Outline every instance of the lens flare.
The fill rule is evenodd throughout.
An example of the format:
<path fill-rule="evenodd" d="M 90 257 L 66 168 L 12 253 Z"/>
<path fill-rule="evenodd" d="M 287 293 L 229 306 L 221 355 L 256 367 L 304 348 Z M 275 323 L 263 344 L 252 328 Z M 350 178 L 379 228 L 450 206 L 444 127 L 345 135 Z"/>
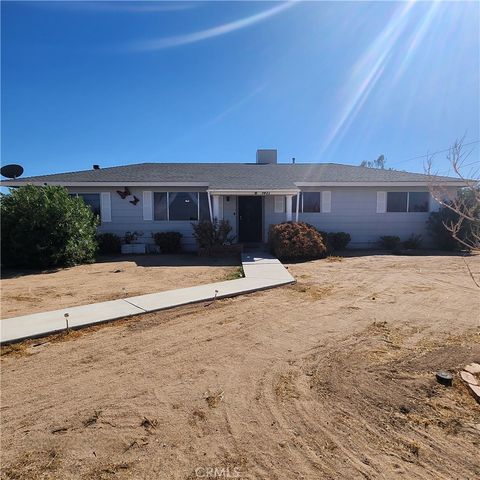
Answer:
<path fill-rule="evenodd" d="M 400 63 L 393 81 L 394 83 L 398 81 L 410 64 L 419 46 L 423 40 L 437 14 L 441 2 L 433 2 L 430 6 L 427 12 L 418 23 L 414 32 L 411 36 L 409 42 L 408 47 L 402 61 Z"/>
<path fill-rule="evenodd" d="M 411 1 L 401 6 L 389 22 L 351 69 L 351 73 L 341 96 L 345 102 L 333 124 L 326 134 L 320 153 L 324 153 L 334 142 L 342 138 L 379 80 L 399 38 L 406 28 L 408 16 L 415 2 Z"/>

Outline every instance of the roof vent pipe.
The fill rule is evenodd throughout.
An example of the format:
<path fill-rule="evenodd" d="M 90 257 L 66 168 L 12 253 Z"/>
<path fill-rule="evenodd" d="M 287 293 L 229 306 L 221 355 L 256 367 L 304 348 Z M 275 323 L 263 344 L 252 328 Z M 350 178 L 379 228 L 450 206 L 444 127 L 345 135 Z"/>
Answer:
<path fill-rule="evenodd" d="M 93 170 L 99 170 L 100 168 L 101 167 L 97 164 L 94 164 L 93 166 Z"/>
<path fill-rule="evenodd" d="M 256 163 L 259 164 L 277 164 L 277 150 L 275 149 L 258 149 L 256 155 Z"/>

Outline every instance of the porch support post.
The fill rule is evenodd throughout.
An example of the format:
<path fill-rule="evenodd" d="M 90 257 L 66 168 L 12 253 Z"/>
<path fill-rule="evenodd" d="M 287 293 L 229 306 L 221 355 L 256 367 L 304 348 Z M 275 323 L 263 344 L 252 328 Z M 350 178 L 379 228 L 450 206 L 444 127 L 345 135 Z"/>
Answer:
<path fill-rule="evenodd" d="M 209 191 L 207 191 L 207 195 L 209 211 L 210 221 L 213 222 L 212 204 L 211 196 Z"/>
<path fill-rule="evenodd" d="M 286 221 L 292 221 L 292 199 L 293 195 L 286 195 Z"/>
<path fill-rule="evenodd" d="M 299 214 L 299 209 L 300 197 L 300 193 L 297 193 L 296 198 L 297 196 L 296 205 L 296 220 L 294 221 L 298 222 Z"/>
<path fill-rule="evenodd" d="M 213 205 L 213 221 L 219 220 L 220 212 L 220 196 L 218 195 L 212 195 Z"/>

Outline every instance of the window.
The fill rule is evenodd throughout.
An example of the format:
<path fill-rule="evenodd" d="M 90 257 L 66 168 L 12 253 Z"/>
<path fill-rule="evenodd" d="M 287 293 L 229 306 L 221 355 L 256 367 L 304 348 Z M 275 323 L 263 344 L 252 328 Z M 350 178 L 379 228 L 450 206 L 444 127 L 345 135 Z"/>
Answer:
<path fill-rule="evenodd" d="M 169 192 L 169 220 L 174 221 L 189 221 L 198 220 L 198 192 Z"/>
<path fill-rule="evenodd" d="M 299 197 L 299 212 L 308 213 L 317 213 L 321 212 L 321 192 L 302 192 L 298 197 L 296 194 L 292 199 L 292 212 L 295 213 L 297 208 L 297 198 Z"/>
<path fill-rule="evenodd" d="M 409 212 L 429 212 L 429 192 L 409 192 L 409 196 L 408 209 Z"/>
<path fill-rule="evenodd" d="M 408 194 L 407 192 L 387 192 L 387 212 L 407 212 L 407 208 Z"/>
<path fill-rule="evenodd" d="M 387 212 L 429 212 L 429 192 L 387 192 Z"/>
<path fill-rule="evenodd" d="M 303 213 L 316 213 L 320 212 L 320 192 L 302 192 L 303 206 Z"/>
<path fill-rule="evenodd" d="M 156 221 L 183 221 L 210 220 L 210 211 L 208 201 L 208 196 L 206 192 L 154 192 L 153 199 L 153 204 L 154 214 L 153 219 Z"/>
<path fill-rule="evenodd" d="M 89 206 L 93 213 L 98 216 L 100 217 L 101 212 L 100 207 L 100 195 L 98 194 L 70 194 L 70 196 L 74 197 L 81 198 L 87 206 Z"/>
<path fill-rule="evenodd" d="M 159 221 L 164 221 L 168 219 L 167 214 L 167 192 L 154 192 L 154 220 Z"/>

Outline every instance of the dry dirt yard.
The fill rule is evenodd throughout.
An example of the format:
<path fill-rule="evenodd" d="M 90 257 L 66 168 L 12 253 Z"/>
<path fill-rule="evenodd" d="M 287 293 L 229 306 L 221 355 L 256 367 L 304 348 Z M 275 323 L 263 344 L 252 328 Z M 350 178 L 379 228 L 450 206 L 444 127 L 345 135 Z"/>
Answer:
<path fill-rule="evenodd" d="M 43 272 L 8 270 L 3 271 L 0 285 L 2 297 L 1 308 L 1 318 L 6 318 L 74 306 L 157 292 L 177 288 L 191 286 L 224 280 L 235 273 L 235 265 L 241 265 L 238 259 L 203 259 L 195 255 L 154 255 L 106 257 L 97 263 Z"/>
<path fill-rule="evenodd" d="M 288 266 L 299 284 L 226 300 L 147 315 L 5 348 L 1 360 L 2 479 L 174 479 L 227 478 L 280 480 L 381 478 L 468 479 L 479 478 L 480 407 L 455 375 L 453 388 L 437 385 L 433 374 L 441 368 L 455 372 L 468 363 L 480 360 L 480 292 L 464 262 L 480 284 L 480 257 L 374 255 L 331 261 L 323 260 Z"/>

